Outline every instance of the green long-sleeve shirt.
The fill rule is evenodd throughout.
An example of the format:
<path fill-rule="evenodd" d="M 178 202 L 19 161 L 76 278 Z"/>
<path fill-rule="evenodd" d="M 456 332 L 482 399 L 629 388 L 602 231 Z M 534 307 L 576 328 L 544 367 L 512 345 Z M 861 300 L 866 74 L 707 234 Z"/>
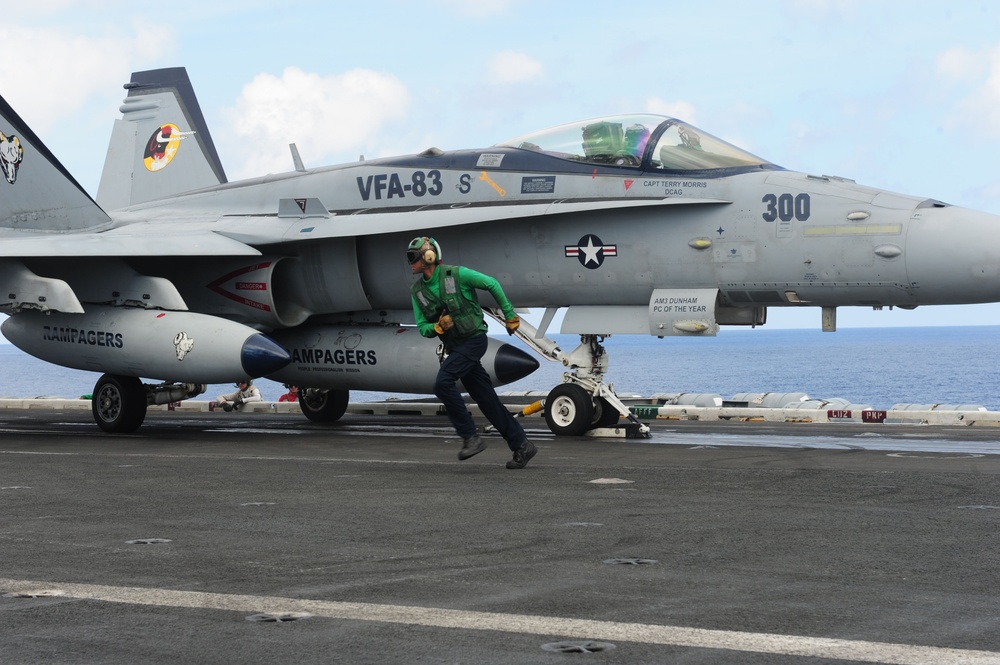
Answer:
<path fill-rule="evenodd" d="M 476 293 L 477 289 L 488 291 L 498 303 L 506 319 L 513 319 L 516 315 L 514 309 L 504 293 L 500 284 L 495 278 L 462 266 L 455 266 L 458 272 L 461 293 L 463 297 L 479 306 L 479 301 Z M 421 335 L 430 338 L 437 336 L 434 327 L 435 321 L 429 321 L 425 315 L 414 297 L 412 302 L 415 319 Z M 439 265 L 429 279 L 421 277 L 431 294 L 435 295 L 440 303 L 442 289 L 440 281 L 443 272 Z M 481 332 L 485 333 L 489 329 L 484 319 L 480 326 Z"/>

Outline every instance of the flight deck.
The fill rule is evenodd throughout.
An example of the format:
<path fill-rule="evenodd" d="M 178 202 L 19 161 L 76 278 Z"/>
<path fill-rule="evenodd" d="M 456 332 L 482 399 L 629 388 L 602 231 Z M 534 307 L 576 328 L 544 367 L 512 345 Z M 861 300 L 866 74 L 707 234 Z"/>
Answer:
<path fill-rule="evenodd" d="M 87 409 L 0 409 L 0 498 L 5 516 L 0 531 L 1 648 L 6 663 L 264 662 L 441 663 L 767 663 L 1000 663 L 997 527 L 1000 511 L 1000 446 L 995 428 L 859 423 L 815 423 L 650 419 L 650 439 L 554 437 L 536 417 L 524 422 L 540 452 L 524 470 L 505 470 L 509 452 L 500 437 L 488 436 L 489 448 L 469 461 L 457 461 L 458 441 L 443 416 L 349 414 L 330 427 L 288 413 L 150 410 L 145 426 L 131 435 L 109 435 L 94 426 Z"/>

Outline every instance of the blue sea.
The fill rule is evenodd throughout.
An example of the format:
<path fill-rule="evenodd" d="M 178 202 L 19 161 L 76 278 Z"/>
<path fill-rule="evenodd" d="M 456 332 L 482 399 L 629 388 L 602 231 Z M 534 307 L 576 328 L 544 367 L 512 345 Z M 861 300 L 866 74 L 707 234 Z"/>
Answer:
<path fill-rule="evenodd" d="M 604 341 L 610 360 L 606 379 L 620 394 L 695 393 L 719 394 L 726 400 L 739 393 L 804 393 L 815 399 L 840 398 L 882 410 L 899 403 L 920 404 L 975 404 L 1000 412 L 997 371 L 1000 366 L 1000 326 L 977 326 L 973 327 L 847 328 L 831 334 L 815 330 L 723 329 L 716 338 L 657 338 L 641 336 L 614 336 Z M 98 373 L 61 368 L 30 357 L 9 344 L 0 344 L 0 397 L 56 396 L 73 399 L 92 392 Z M 540 369 L 524 380 L 499 388 L 499 392 L 549 390 L 561 381 L 562 365 L 542 359 Z M 264 379 L 257 382 L 266 400 L 276 400 L 284 391 L 280 384 Z M 352 402 L 404 397 L 396 393 L 353 392 Z M 578 345 L 578 336 L 553 335 L 566 352 Z M 202 400 L 214 399 L 217 394 L 235 389 L 231 384 L 210 386 Z"/>

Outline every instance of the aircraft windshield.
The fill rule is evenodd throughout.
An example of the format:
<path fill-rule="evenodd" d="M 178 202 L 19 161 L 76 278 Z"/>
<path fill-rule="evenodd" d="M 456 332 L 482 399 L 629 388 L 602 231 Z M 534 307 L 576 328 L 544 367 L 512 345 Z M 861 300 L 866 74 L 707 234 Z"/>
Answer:
<path fill-rule="evenodd" d="M 763 165 L 769 163 L 724 141 L 673 118 L 651 115 L 631 115 L 602 118 L 564 125 L 521 136 L 497 145 L 531 150 L 582 163 L 639 167 L 645 155 L 649 160 L 648 168 L 667 170 L 700 170 Z M 647 144 L 658 129 L 663 131 L 650 151 Z"/>

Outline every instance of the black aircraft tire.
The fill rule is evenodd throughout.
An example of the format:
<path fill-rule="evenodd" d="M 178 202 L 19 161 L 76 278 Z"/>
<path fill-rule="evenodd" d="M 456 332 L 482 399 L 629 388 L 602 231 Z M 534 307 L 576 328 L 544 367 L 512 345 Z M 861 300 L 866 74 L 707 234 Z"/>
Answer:
<path fill-rule="evenodd" d="M 147 409 L 147 399 L 140 378 L 105 374 L 96 383 L 92 399 L 92 411 L 95 422 L 104 431 L 110 433 L 131 433 L 138 429 L 144 421 Z"/>
<path fill-rule="evenodd" d="M 557 386 L 548 394 L 545 404 L 545 420 L 550 430 L 558 436 L 579 436 L 591 428 L 594 417 L 594 406 L 592 398 L 583 388 L 574 384 L 562 384 Z"/>
<path fill-rule="evenodd" d="M 331 423 L 338 420 L 345 414 L 349 401 L 349 390 L 344 389 L 323 391 L 317 390 L 300 390 L 298 402 L 302 411 L 309 420 L 318 423 Z"/>
<path fill-rule="evenodd" d="M 617 410 L 606 398 L 598 397 L 594 400 L 594 415 L 591 428 L 613 427 L 617 425 L 621 414 Z"/>

